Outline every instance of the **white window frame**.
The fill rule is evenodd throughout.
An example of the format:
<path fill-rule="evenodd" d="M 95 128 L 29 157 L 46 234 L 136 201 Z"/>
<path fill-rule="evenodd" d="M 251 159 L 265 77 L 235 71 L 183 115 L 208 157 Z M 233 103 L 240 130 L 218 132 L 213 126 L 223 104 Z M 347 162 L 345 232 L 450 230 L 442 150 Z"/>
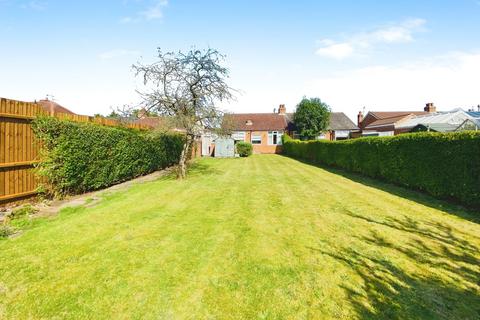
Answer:
<path fill-rule="evenodd" d="M 236 141 L 245 141 L 245 137 L 246 135 L 245 131 L 234 131 L 232 135 L 232 139 L 234 139 Z"/>
<path fill-rule="evenodd" d="M 251 137 L 251 143 L 254 145 L 261 145 L 262 143 L 262 135 L 260 134 L 252 134 Z"/>
<path fill-rule="evenodd" d="M 282 145 L 282 138 L 283 132 L 281 131 L 268 131 L 268 145 Z M 277 143 L 275 144 L 273 143 L 274 137 L 275 135 L 276 137 Z"/>

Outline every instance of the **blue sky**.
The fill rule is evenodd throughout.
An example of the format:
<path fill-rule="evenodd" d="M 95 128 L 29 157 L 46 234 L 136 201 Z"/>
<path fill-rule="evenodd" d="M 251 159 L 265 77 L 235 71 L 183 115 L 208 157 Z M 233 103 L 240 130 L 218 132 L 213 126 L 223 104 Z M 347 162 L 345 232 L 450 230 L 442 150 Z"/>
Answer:
<path fill-rule="evenodd" d="M 236 101 L 221 107 L 237 112 L 269 112 L 283 102 L 290 111 L 303 96 L 317 96 L 329 104 L 334 111 L 343 111 L 353 118 L 359 110 L 419 110 L 430 100 L 443 110 L 480 104 L 480 0 L 349 1 L 235 1 L 128 0 L 102 1 L 0 0 L 0 96 L 24 100 L 40 99 L 51 93 L 59 103 L 81 114 L 108 113 L 111 107 L 139 102 L 135 89 L 139 87 L 130 66 L 137 61 L 149 62 L 154 60 L 157 46 L 167 50 L 186 50 L 192 46 L 216 48 L 227 55 L 227 64 L 231 71 L 230 84 L 241 91 Z"/>

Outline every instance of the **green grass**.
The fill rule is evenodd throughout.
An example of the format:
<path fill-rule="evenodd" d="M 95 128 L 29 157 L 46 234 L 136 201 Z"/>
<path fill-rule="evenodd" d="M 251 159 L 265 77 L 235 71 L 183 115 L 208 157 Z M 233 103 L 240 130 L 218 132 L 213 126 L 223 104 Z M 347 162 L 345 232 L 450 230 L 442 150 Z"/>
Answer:
<path fill-rule="evenodd" d="M 203 159 L 196 162 L 187 181 L 177 181 L 171 176 L 111 194 L 93 207 L 66 208 L 58 217 L 36 221 L 17 238 L 0 241 L 0 319 L 322 319 L 480 319 L 480 232 L 479 215 L 414 192 L 342 172 L 322 169 L 281 156 L 273 155 L 236 159 Z"/>

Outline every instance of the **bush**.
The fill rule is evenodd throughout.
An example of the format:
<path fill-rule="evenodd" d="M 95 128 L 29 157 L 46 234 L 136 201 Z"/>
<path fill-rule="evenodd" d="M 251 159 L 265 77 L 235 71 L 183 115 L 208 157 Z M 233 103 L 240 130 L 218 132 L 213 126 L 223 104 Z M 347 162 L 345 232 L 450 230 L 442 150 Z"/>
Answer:
<path fill-rule="evenodd" d="M 10 227 L 6 225 L 0 225 L 0 239 L 7 238 L 14 233 L 14 230 Z"/>
<path fill-rule="evenodd" d="M 23 217 L 28 217 L 38 212 L 38 209 L 35 208 L 30 205 L 26 205 L 11 211 L 7 216 L 10 220 L 17 219 L 19 219 Z"/>
<path fill-rule="evenodd" d="M 253 147 L 251 143 L 245 142 L 239 142 L 236 144 L 236 148 L 237 152 L 240 156 L 241 157 L 247 157 L 251 155 L 252 155 L 252 153 Z"/>
<path fill-rule="evenodd" d="M 452 199 L 462 203 L 468 206 L 480 208 L 480 132 L 461 132 L 457 133 L 423 133 L 405 134 L 393 137 L 373 137 L 335 142 L 329 141 L 300 141 L 285 137 L 283 150 L 286 155 L 341 168 L 376 178 L 381 178 L 390 182 L 421 190 L 441 198 Z"/>
<path fill-rule="evenodd" d="M 45 188 L 49 194 L 58 195 L 81 193 L 106 187 L 177 163 L 183 146 L 184 139 L 181 135 L 159 134 L 154 134 L 137 130 L 114 127 L 108 127 L 90 123 L 79 123 L 61 120 L 51 117 L 40 117 L 33 122 L 33 128 L 36 135 L 42 142 L 42 160 L 38 168 L 38 173 L 46 179 Z"/>

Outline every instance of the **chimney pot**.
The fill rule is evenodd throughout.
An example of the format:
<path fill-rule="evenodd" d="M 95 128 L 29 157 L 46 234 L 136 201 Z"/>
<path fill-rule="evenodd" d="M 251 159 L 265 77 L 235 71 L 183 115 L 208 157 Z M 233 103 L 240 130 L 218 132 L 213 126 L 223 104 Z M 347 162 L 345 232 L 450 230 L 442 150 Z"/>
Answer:
<path fill-rule="evenodd" d="M 280 104 L 278 111 L 278 114 L 283 115 L 287 114 L 286 113 L 286 109 L 285 104 Z"/>
<path fill-rule="evenodd" d="M 360 127 L 364 117 L 362 111 L 359 111 L 357 118 L 357 123 L 358 127 Z"/>
<path fill-rule="evenodd" d="M 425 112 L 433 113 L 436 112 L 436 105 L 435 107 L 434 103 L 427 103 L 424 109 Z"/>

